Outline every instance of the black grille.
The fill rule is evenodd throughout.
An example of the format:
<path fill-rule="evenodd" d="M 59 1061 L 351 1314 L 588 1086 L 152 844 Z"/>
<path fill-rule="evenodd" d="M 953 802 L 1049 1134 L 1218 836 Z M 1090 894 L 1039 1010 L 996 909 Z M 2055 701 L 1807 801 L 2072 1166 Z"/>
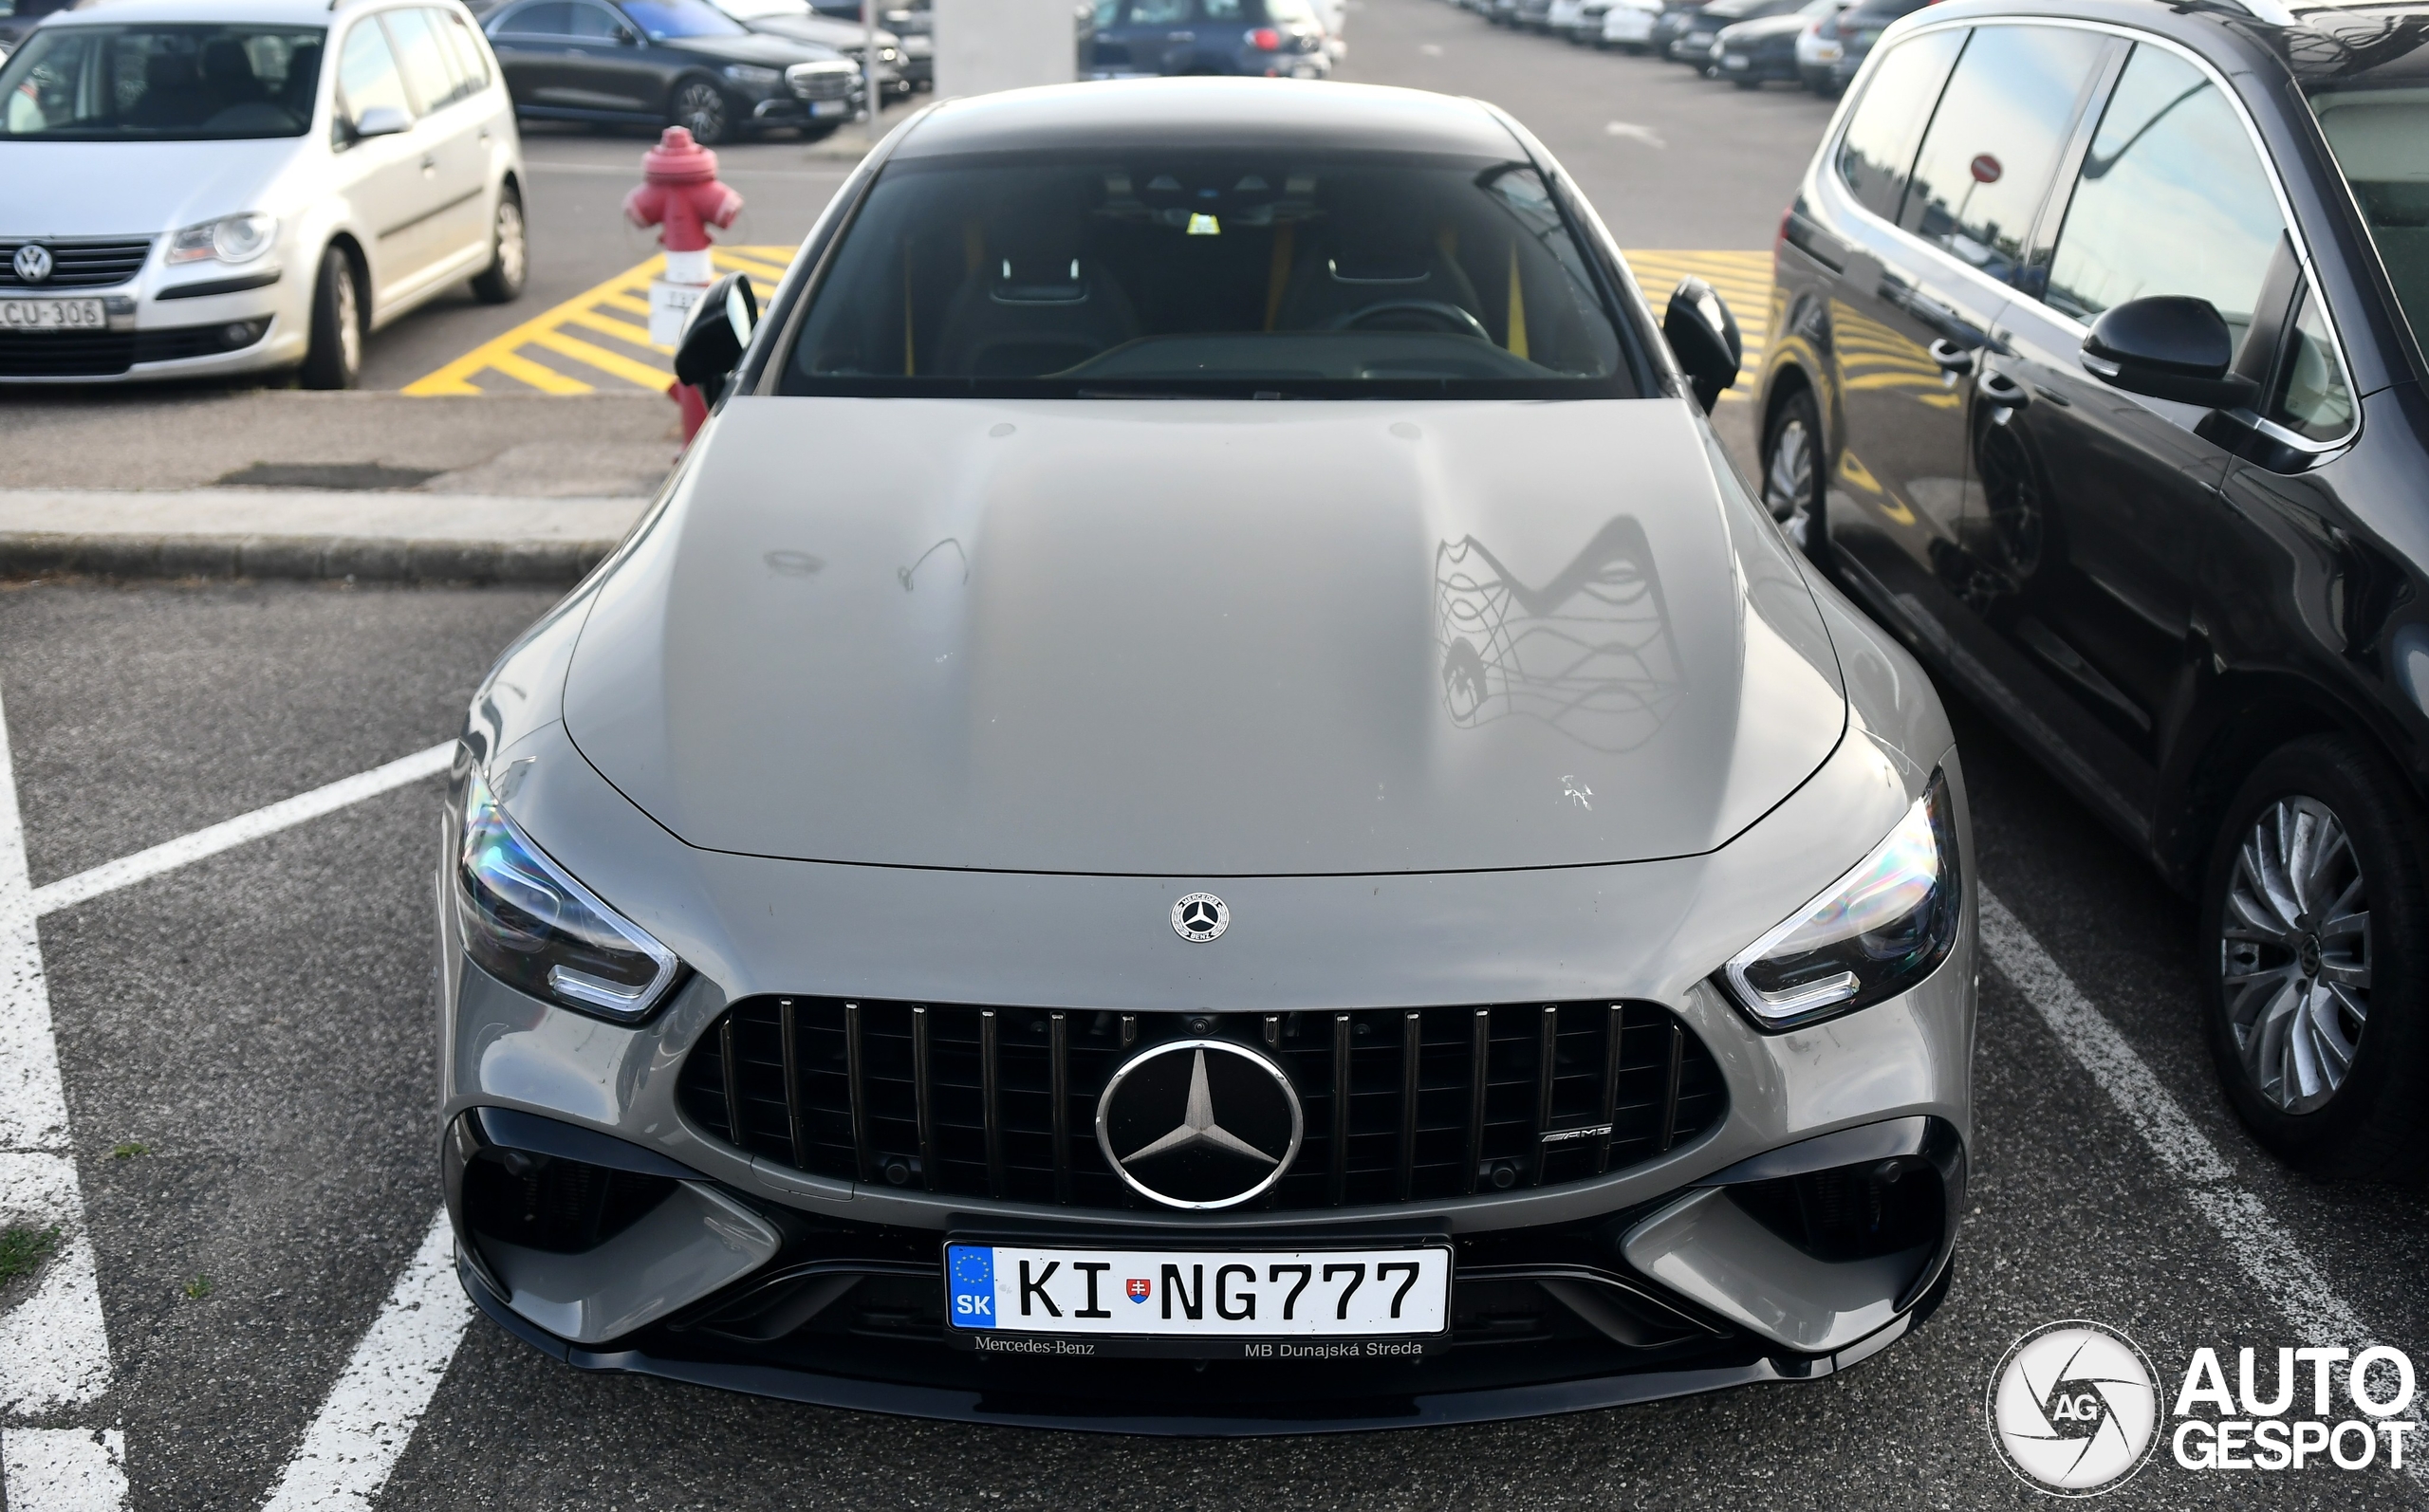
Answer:
<path fill-rule="evenodd" d="M 259 340 L 269 322 L 267 320 L 138 331 L 0 332 L 0 377 L 28 378 L 103 376 L 124 373 L 134 364 L 203 357 L 242 348 Z"/>
<path fill-rule="evenodd" d="M 143 267 L 153 241 L 150 237 L 85 240 L 54 240 L 22 237 L 13 239 L 0 238 L 0 290 L 48 290 L 111 286 L 131 280 Z M 32 241 L 48 250 L 54 267 L 40 284 L 29 284 L 18 276 L 12 264 L 17 249 Z"/>
<path fill-rule="evenodd" d="M 1669 1011 L 1648 1004 L 1583 1003 L 1255 1015 L 1147 1015 L 772 997 L 738 1003 L 690 1052 L 680 1079 L 680 1106 L 700 1129 L 752 1154 L 816 1174 L 957 1194 L 1097 1208 L 1146 1207 L 1112 1173 L 1094 1140 L 1095 1101 L 1117 1065 L 1143 1045 L 1167 1038 L 1217 1035 L 1258 1045 L 1283 1063 L 1302 1101 L 1307 1128 L 1299 1159 L 1263 1203 L 1276 1210 L 1381 1204 L 1582 1180 L 1648 1159 L 1715 1126 L 1726 1111 L 1726 1089 L 1709 1050 Z"/>

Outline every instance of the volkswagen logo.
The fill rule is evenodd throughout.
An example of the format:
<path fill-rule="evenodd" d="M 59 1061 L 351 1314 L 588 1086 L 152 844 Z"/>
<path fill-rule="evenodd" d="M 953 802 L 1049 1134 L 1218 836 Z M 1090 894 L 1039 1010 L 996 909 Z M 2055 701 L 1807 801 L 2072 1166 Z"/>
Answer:
<path fill-rule="evenodd" d="M 2096 1322 L 2071 1320 L 2046 1325 L 2016 1340 L 1993 1376 L 1987 1409 L 1992 1438 L 2011 1469 L 2035 1488 L 2060 1497 L 2094 1497 L 2122 1485 L 2145 1465 L 2157 1444 L 2159 1408 L 2154 1369 L 2139 1348 L 2123 1336 Z"/>
<path fill-rule="evenodd" d="M 1301 1104 L 1281 1066 L 1247 1046 L 1215 1039 L 1182 1039 L 1152 1046 L 1119 1068 L 1099 1099 L 1096 1125 L 1098 1145 L 1114 1171 L 1131 1189 L 1163 1206 L 1191 1209 L 1223 1208 L 1245 1203 L 1270 1189 L 1289 1169 L 1300 1150 L 1304 1130 Z"/>
<path fill-rule="evenodd" d="M 27 284 L 39 284 L 47 280 L 53 269 L 53 258 L 48 249 L 41 245 L 29 243 L 18 248 L 13 256 L 11 266 L 18 279 Z"/>
<path fill-rule="evenodd" d="M 1202 892 L 1186 894 L 1176 902 L 1171 913 L 1172 927 L 1184 939 L 1196 943 L 1206 943 L 1220 937 L 1228 928 L 1231 916 L 1228 907 L 1223 900 L 1214 894 Z"/>

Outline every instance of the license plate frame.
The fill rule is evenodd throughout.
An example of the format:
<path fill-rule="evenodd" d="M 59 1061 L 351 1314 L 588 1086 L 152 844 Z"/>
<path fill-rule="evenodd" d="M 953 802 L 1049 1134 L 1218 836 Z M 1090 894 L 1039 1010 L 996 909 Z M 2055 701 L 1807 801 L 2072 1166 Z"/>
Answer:
<path fill-rule="evenodd" d="M 55 297 L 30 298 L 9 296 L 0 298 L 0 331 L 22 334 L 38 333 L 65 333 L 106 330 L 108 325 L 105 301 L 98 297 Z"/>
<path fill-rule="evenodd" d="M 1418 1359 L 1449 1344 L 1456 1266 L 1448 1236 L 1394 1234 L 1368 1238 L 1274 1236 L 1142 1236 L 1132 1242 L 954 1233 L 941 1245 L 945 1334 L 950 1344 L 972 1352 L 1029 1358 L 1145 1357 L 1324 1362 Z M 1020 1293 L 1025 1280 L 1067 1310 L 1060 1318 L 1016 1314 L 1007 1298 L 1032 1304 L 1040 1299 Z M 981 1296 L 1003 1305 L 1004 1320 L 992 1326 L 965 1326 L 975 1315 L 963 1299 Z M 1389 1297 L 1374 1282 L 1378 1265 L 1417 1267 L 1382 1282 L 1399 1296 Z M 977 1250 L 990 1257 L 984 1282 L 962 1263 Z M 1098 1265 L 1096 1275 L 1045 1267 L 1048 1261 Z M 1078 1315 L 1090 1306 L 1103 1316 L 1082 1322 Z M 1335 1317 L 1313 1318 L 1329 1303 Z"/>

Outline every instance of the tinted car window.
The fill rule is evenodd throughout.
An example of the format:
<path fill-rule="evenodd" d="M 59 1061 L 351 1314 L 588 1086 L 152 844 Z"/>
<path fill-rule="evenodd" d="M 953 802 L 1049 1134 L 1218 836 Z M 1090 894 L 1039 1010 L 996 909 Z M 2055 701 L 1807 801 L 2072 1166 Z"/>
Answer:
<path fill-rule="evenodd" d="M 1017 161 L 920 160 L 888 168 L 856 217 L 813 300 L 782 384 L 790 393 L 1198 394 L 1234 396 L 1631 396 L 1635 392 L 1618 331 L 1565 217 L 1529 164 L 1487 160 L 1297 157 L 1285 154 L 1108 152 Z"/>
<path fill-rule="evenodd" d="M 542 3 L 524 6 L 499 18 L 495 28 L 501 34 L 541 36 L 569 36 L 573 34 L 573 7 L 565 0 L 542 0 Z"/>
<path fill-rule="evenodd" d="M 342 50 L 338 75 L 340 90 L 349 118 L 358 120 L 369 110 L 380 107 L 394 108 L 411 119 L 414 113 L 393 54 L 374 16 L 358 23 L 349 33 Z"/>
<path fill-rule="evenodd" d="M 2234 108 L 2198 69 L 2172 53 L 2144 45 L 2134 52 L 2107 103 L 2066 212 L 2049 272 L 2046 303 L 2086 323 L 2118 303 L 2148 295 L 2190 295 L 2209 300 L 2239 334 L 2247 327 L 2284 229 L 2271 185 Z"/>
<path fill-rule="evenodd" d="M 2287 337 L 2282 372 L 2268 417 L 2313 440 L 2327 441 L 2342 438 L 2351 428 L 2355 415 L 2353 399 L 2315 295 L 2307 295 Z"/>
<path fill-rule="evenodd" d="M 2378 87 L 2343 87 L 2312 93 L 2310 101 L 2358 203 L 2403 313 L 2418 337 L 2429 336 L 2429 62 L 2414 52 L 2381 65 L 2367 76 Z"/>
<path fill-rule="evenodd" d="M 623 7 L 624 13 L 654 42 L 674 38 L 748 36 L 748 29 L 702 0 L 628 0 Z"/>
<path fill-rule="evenodd" d="M 622 30 L 629 29 L 620 16 L 603 6 L 576 3 L 571 7 L 570 23 L 571 35 L 590 41 L 611 41 Z"/>
<path fill-rule="evenodd" d="M 429 11 L 408 9 L 385 12 L 380 18 L 388 30 L 390 42 L 409 87 L 424 111 L 434 110 L 452 102 L 456 91 L 456 79 L 450 69 Z"/>
<path fill-rule="evenodd" d="M 1959 60 L 1919 150 L 1899 224 L 2000 280 L 2012 280 L 2018 270 L 2029 235 L 2107 41 L 2094 32 L 2029 26 L 1997 26 L 1976 28 Z"/>
<path fill-rule="evenodd" d="M 1177 25 L 1190 21 L 1192 12 L 1192 0 L 1132 0 L 1126 23 L 1137 26 L 1155 26 Z"/>
<path fill-rule="evenodd" d="M 1855 108 L 1837 155 L 1838 175 L 1862 204 L 1885 219 L 1896 219 L 1921 130 L 1938 101 L 1966 32 L 1947 29 L 1905 42 L 1882 58 Z"/>
<path fill-rule="evenodd" d="M 218 139 L 298 136 L 307 129 L 312 116 L 324 32 L 320 29 L 233 25 L 131 25 L 41 28 L 31 34 L 0 69 L 0 139 Z"/>

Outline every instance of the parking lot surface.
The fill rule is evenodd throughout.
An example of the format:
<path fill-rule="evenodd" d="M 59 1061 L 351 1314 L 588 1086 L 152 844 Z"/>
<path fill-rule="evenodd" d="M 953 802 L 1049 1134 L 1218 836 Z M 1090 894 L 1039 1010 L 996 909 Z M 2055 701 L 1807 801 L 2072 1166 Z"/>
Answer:
<path fill-rule="evenodd" d="M 552 599 L 536 590 L 58 581 L 0 584 L 0 726 L 21 816 L 25 876 L 10 881 L 11 834 L 0 833 L 0 949 L 22 922 L 40 977 L 0 972 L 0 1071 L 24 1065 L 31 1005 L 46 1004 L 106 1339 L 106 1372 L 84 1391 L 0 1416 L 11 1511 L 115 1503 L 114 1473 L 131 1507 L 626 1508 L 893 1507 L 2025 1507 L 2043 1502 L 2004 1466 L 1984 1429 L 1984 1389 L 2010 1342 L 2041 1323 L 2080 1317 L 2123 1329 L 2158 1362 L 2166 1397 L 2192 1352 L 2298 1344 L 2429 1346 L 2416 1256 L 2429 1238 L 2429 1203 L 2417 1193 L 2306 1181 L 2261 1153 L 2224 1108 L 2199 1033 L 2190 908 L 1978 714 L 1955 702 L 1990 917 L 1969 1212 L 1947 1300 L 1913 1336 L 1851 1372 L 1817 1382 L 1506 1425 L 1318 1439 L 1166 1442 L 900 1421 L 566 1370 L 470 1315 L 452 1284 L 412 1290 L 437 1208 L 429 880 L 440 839 L 437 778 L 383 776 L 366 796 L 219 849 L 183 839 L 445 743 L 489 660 Z M 1437 0 L 1370 0 L 1352 13 L 1352 77 L 1473 92 L 1509 103 L 1565 157 L 1625 246 L 1754 253 L 1719 268 L 1736 304 L 1829 108 L 1781 87 L 1745 96 L 1672 66 L 1500 32 Z M 2390 1470 L 2192 1472 L 2161 1449 L 2106 1505 L 2347 1508 L 2429 1504 L 2422 1478 Z M 602 236 L 513 311 L 434 309 L 373 346 L 375 381 L 402 388 L 643 261 L 648 244 Z M 766 215 L 735 246 L 784 245 L 776 201 L 808 214 L 843 172 L 769 143 Z M 582 200 L 610 216 L 626 181 L 588 169 L 537 181 L 535 223 Z M 531 158 L 635 157 L 638 141 L 532 136 Z M 3 1310 L 58 1274 L 58 1262 L 0 1290 Z M 45 1431 L 95 1446 L 37 1464 Z M 1688 266 L 1638 259 L 1649 293 Z M 0 1178 L 45 1150 L 0 1142 Z M 89 1484 L 37 1473 L 61 1463 L 102 1467 Z"/>

